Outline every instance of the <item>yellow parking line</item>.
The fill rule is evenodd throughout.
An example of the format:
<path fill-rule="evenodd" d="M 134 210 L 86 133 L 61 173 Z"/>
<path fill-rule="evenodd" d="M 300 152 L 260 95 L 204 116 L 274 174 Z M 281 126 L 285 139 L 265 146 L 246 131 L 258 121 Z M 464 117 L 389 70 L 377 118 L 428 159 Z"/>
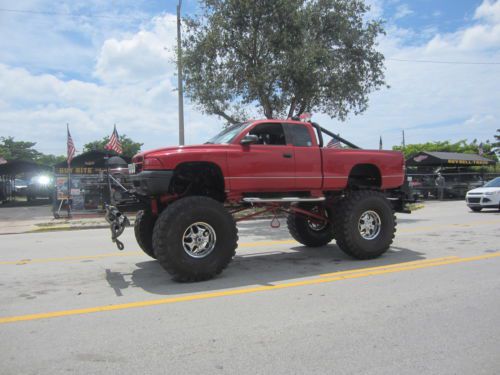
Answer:
<path fill-rule="evenodd" d="M 457 256 L 449 256 L 447 257 L 437 258 L 420 260 L 404 262 L 395 264 L 387 265 L 357 269 L 336 272 L 323 274 L 319 275 L 322 277 L 338 276 L 343 275 L 360 272 L 361 271 L 365 272 L 375 270 L 380 270 L 410 266 L 417 264 L 426 264 L 439 262 L 452 260 L 461 258 Z"/>
<path fill-rule="evenodd" d="M 449 228 L 462 228 L 475 227 L 484 225 L 495 224 L 500 224 L 500 220 L 485 220 L 481 221 L 477 221 L 470 223 L 457 223 L 437 225 L 427 226 L 423 226 L 412 228 L 406 228 L 398 229 L 396 233 L 415 233 L 429 231 L 433 231 L 438 229 Z"/>
<path fill-rule="evenodd" d="M 435 258 L 432 263 L 416 262 L 403 263 L 390 268 L 389 266 L 355 270 L 329 277 L 323 277 L 279 284 L 253 287 L 225 291 L 202 293 L 178 297 L 174 297 L 145 301 L 141 301 L 129 303 L 59 311 L 7 317 L 0 318 L 0 324 L 60 317 L 110 311 L 152 306 L 216 298 L 221 297 L 241 295 L 259 292 L 276 290 L 309 285 L 314 285 L 343 280 L 360 278 L 364 277 L 405 271 L 451 264 L 461 263 L 500 257 L 500 253 L 493 253 L 491 254 L 483 255 L 465 258 L 454 257 L 448 258 Z"/>
<path fill-rule="evenodd" d="M 73 256 L 54 258 L 23 259 L 12 261 L 0 261 L 0 265 L 22 265 L 36 263 L 61 262 L 66 261 L 74 261 L 90 259 L 94 259 L 124 256 L 134 256 L 143 254 L 141 251 L 119 252 L 118 251 L 113 253 L 91 255 L 85 256 Z M 460 223 L 431 226 L 424 226 L 413 228 L 406 228 L 398 229 L 397 233 L 400 234 L 415 233 L 435 230 L 445 228 L 462 228 L 493 224 L 500 224 L 500 220 L 486 220 L 468 224 L 466 223 Z M 272 241 L 262 241 L 239 243 L 238 248 L 257 247 L 300 244 L 294 240 L 274 240 Z"/>
<path fill-rule="evenodd" d="M 0 261 L 0 265 L 6 265 L 10 264 L 21 265 L 35 263 L 62 262 L 60 261 L 71 261 L 91 259 L 95 259 L 112 257 L 123 256 L 132 256 L 141 254 L 145 253 L 138 251 L 132 252 L 121 252 L 101 254 L 92 255 L 84 256 L 73 256 L 54 258 L 27 259 L 22 259 L 14 261 Z"/>
<path fill-rule="evenodd" d="M 132 251 L 118 252 L 113 253 L 100 254 L 84 256 L 75 256 L 47 258 L 29 259 L 23 259 L 12 261 L 0 261 L 0 265 L 22 265 L 36 263 L 63 262 L 64 261 L 74 261 L 90 259 L 95 259 L 112 257 L 127 256 L 144 255 L 143 251 Z M 291 240 L 277 240 L 275 241 L 268 241 L 248 242 L 239 244 L 238 247 L 258 247 L 280 245 L 294 244 L 298 244 L 298 242 Z"/>

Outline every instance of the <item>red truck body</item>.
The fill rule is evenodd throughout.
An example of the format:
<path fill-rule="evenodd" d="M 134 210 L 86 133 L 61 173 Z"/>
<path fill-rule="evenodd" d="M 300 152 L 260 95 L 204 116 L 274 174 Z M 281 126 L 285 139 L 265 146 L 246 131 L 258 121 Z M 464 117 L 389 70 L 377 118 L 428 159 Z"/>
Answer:
<path fill-rule="evenodd" d="M 383 190 L 397 188 L 404 183 L 404 158 L 401 152 L 320 147 L 315 129 L 310 123 L 288 120 L 259 120 L 246 123 L 246 127 L 227 144 L 207 144 L 191 146 L 170 147 L 144 152 L 135 156 L 132 161 L 136 166 L 136 172 L 145 171 L 174 171 L 185 163 L 209 163 L 219 169 L 224 179 L 224 190 L 229 201 L 237 201 L 246 193 L 285 192 L 307 192 L 312 196 L 319 196 L 326 192 L 346 189 L 355 166 L 368 166 L 379 174 L 379 188 Z M 286 135 L 286 144 L 240 144 L 241 140 L 255 128 L 263 124 L 272 124 L 276 126 L 297 127 L 306 127 L 311 142 L 301 146 L 294 145 L 293 138 Z"/>

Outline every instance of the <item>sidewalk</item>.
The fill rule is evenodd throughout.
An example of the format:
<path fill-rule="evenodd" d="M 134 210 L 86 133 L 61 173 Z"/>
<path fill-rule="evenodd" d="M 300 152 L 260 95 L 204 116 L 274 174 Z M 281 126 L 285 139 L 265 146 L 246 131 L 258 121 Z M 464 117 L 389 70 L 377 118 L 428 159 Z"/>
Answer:
<path fill-rule="evenodd" d="M 52 231 L 85 229 L 106 228 L 110 227 L 103 216 L 101 217 L 80 218 L 66 219 L 46 219 L 22 220 L 0 221 L 0 235 L 11 234 L 15 234 Z M 130 218 L 131 224 L 133 225 L 135 215 L 131 215 Z"/>
<path fill-rule="evenodd" d="M 0 235 L 11 234 L 65 230 L 106 228 L 110 225 L 105 221 L 103 213 L 73 215 L 75 216 L 71 219 L 62 218 L 60 219 L 54 219 L 51 210 L 51 206 L 45 205 L 44 206 L 24 207 L 0 207 Z M 127 213 L 132 224 L 135 217 L 135 213 Z"/>

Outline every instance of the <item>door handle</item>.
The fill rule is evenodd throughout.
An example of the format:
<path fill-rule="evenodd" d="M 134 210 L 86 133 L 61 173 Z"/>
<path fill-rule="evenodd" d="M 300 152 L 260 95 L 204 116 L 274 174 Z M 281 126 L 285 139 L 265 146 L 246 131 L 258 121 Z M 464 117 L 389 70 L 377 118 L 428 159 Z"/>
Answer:
<path fill-rule="evenodd" d="M 288 153 L 284 153 L 283 156 L 285 158 L 292 158 L 292 154 Z"/>

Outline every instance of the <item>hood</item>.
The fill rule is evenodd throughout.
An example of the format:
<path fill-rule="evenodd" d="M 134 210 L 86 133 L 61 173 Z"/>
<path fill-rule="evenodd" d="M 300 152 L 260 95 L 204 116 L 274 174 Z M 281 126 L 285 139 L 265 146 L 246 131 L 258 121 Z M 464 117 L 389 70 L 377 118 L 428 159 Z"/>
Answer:
<path fill-rule="evenodd" d="M 142 152 L 133 157 L 135 159 L 139 157 L 153 157 L 162 156 L 170 154 L 184 153 L 191 152 L 208 152 L 212 150 L 219 150 L 227 148 L 230 145 L 226 144 L 204 144 L 200 145 L 176 146 L 155 149 Z"/>
<path fill-rule="evenodd" d="M 472 193 L 480 193 L 491 192 L 500 191 L 500 188 L 498 187 L 480 187 L 482 188 L 478 188 L 468 191 L 467 194 Z"/>

